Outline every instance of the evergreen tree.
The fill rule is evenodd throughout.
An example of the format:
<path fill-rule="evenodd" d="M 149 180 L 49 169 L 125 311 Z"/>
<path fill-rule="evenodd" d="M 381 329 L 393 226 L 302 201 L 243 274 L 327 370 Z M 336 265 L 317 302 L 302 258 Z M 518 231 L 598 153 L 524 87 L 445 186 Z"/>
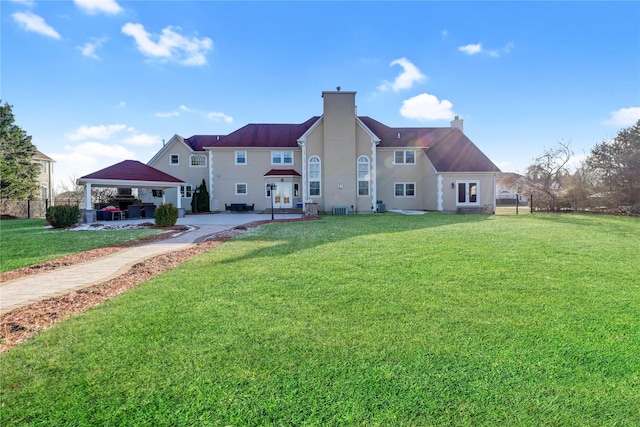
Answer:
<path fill-rule="evenodd" d="M 14 123 L 14 118 L 11 106 L 6 103 L 2 106 L 0 100 L 0 198 L 8 198 L 21 199 L 33 194 L 37 187 L 36 178 L 39 166 L 31 160 L 36 152 L 36 147 L 31 143 L 32 137 Z"/>
<path fill-rule="evenodd" d="M 197 200 L 198 204 L 198 212 L 210 212 L 209 197 L 209 192 L 208 192 L 205 180 L 203 179 L 201 184 L 199 188 L 199 192 Z"/>

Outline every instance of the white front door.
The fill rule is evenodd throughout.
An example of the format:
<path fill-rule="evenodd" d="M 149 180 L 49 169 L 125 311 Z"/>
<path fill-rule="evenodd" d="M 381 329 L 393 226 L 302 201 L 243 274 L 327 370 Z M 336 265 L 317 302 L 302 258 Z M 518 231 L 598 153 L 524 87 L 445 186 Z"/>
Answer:
<path fill-rule="evenodd" d="M 281 182 L 276 184 L 277 186 L 275 190 L 273 195 L 274 199 L 273 203 L 275 208 L 292 208 L 292 183 Z"/>

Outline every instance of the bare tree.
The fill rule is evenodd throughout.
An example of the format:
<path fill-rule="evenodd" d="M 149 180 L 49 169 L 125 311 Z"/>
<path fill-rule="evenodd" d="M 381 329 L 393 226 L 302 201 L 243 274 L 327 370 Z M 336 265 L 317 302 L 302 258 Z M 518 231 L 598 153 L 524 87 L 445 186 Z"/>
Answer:
<path fill-rule="evenodd" d="M 573 155 L 568 142 L 559 142 L 556 147 L 549 149 L 545 149 L 542 155 L 535 158 L 532 164 L 527 167 L 524 175 L 526 184 L 529 191 L 534 197 L 534 201 L 538 207 L 545 207 L 551 211 L 555 211 L 559 210 L 558 197 L 563 193 L 562 182 L 569 172 L 567 166 Z"/>

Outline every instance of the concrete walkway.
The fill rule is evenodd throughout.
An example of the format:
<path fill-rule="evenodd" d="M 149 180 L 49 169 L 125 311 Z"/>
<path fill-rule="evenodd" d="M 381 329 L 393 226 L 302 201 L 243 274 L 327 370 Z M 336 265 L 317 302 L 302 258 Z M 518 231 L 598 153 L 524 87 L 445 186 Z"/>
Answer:
<path fill-rule="evenodd" d="M 75 290 L 107 281 L 127 271 L 135 264 L 157 255 L 186 248 L 192 244 L 200 242 L 212 235 L 250 222 L 270 220 L 271 214 L 214 214 L 210 215 L 197 215 L 180 218 L 177 224 L 190 226 L 190 231 L 180 233 L 171 238 L 126 249 L 100 259 L 33 275 L 5 282 L 0 284 L 0 315 L 12 310 L 39 300 L 68 293 Z M 150 222 L 148 220 L 105 222 L 110 226 L 122 226 Z M 275 219 L 301 218 L 299 214 L 276 214 Z M 109 231 L 85 231 L 98 233 Z"/>

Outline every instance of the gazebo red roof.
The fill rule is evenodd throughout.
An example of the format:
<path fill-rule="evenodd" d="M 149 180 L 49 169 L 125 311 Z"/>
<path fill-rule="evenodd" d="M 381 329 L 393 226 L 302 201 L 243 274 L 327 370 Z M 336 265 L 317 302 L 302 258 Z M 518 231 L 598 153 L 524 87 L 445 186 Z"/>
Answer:
<path fill-rule="evenodd" d="M 159 170 L 135 160 L 126 160 L 90 174 L 81 177 L 80 180 L 104 180 L 127 181 L 161 182 L 166 183 L 175 183 L 177 185 L 185 182 Z"/>

